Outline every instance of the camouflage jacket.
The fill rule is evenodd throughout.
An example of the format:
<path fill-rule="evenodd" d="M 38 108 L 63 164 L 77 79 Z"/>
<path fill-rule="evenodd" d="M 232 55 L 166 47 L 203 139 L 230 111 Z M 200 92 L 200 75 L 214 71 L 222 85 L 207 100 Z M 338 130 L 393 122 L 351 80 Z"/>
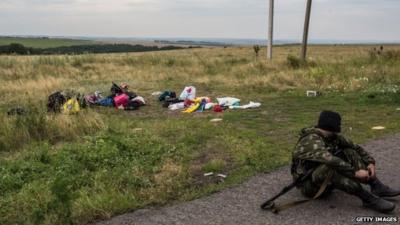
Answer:
<path fill-rule="evenodd" d="M 366 164 L 375 164 L 375 160 L 360 146 L 347 139 L 341 135 L 337 135 L 331 138 L 325 138 L 316 128 L 304 128 L 300 134 L 300 138 L 292 154 L 292 168 L 291 172 L 294 178 L 297 178 L 299 175 L 304 174 L 309 170 L 321 164 L 325 164 L 342 174 L 349 177 L 354 177 L 355 171 L 351 164 L 347 162 L 338 156 L 341 149 L 346 149 L 350 148 L 356 151 L 361 157 Z"/>

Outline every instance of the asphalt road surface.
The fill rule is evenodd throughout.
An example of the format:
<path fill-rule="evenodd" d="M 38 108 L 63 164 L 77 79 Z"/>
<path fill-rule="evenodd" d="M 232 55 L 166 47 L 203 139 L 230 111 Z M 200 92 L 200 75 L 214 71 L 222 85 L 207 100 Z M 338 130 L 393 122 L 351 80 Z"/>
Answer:
<path fill-rule="evenodd" d="M 394 212 L 388 215 L 378 213 L 362 207 L 359 199 L 337 190 L 327 199 L 316 200 L 291 208 L 276 215 L 270 212 L 260 210 L 259 206 L 266 198 L 278 192 L 291 181 L 288 166 L 268 174 L 261 174 L 251 178 L 243 184 L 227 189 L 207 197 L 175 205 L 158 208 L 149 208 L 118 216 L 106 221 L 96 223 L 96 225 L 153 225 L 157 224 L 174 225 L 228 225 L 232 224 L 249 225 L 281 225 L 323 225 L 368 224 L 400 224 L 400 196 L 392 199 L 398 206 Z M 377 174 L 383 182 L 391 186 L 400 188 L 400 133 L 377 140 L 362 145 L 374 156 L 377 162 Z M 387 222 L 383 223 L 373 222 L 357 222 L 355 218 L 361 216 L 386 216 L 397 217 L 397 222 Z M 303 198 L 295 188 L 276 202 L 283 202 Z"/>

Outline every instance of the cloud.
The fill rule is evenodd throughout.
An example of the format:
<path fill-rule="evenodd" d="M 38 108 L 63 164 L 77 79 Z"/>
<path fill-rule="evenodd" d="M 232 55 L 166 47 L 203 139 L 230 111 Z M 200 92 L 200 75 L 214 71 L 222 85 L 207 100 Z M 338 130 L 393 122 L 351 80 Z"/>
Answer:
<path fill-rule="evenodd" d="M 0 24 L 3 34 L 40 34 L 63 35 L 141 36 L 235 37 L 260 38 L 266 37 L 267 25 L 268 0 L 123 0 L 0 0 L 0 13 L 2 17 Z M 397 23 L 400 19 L 400 0 L 314 0 L 313 3 L 310 32 L 310 38 L 349 39 L 399 39 L 400 31 L 397 27 Z M 302 26 L 304 22 L 305 0 L 275 0 L 275 37 L 287 39 L 301 39 Z"/>

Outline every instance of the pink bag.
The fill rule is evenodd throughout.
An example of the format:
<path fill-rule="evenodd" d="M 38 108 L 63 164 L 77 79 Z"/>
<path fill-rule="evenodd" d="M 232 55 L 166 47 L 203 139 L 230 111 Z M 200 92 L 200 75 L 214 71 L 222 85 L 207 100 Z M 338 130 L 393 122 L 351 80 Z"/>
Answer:
<path fill-rule="evenodd" d="M 115 97 L 114 98 L 114 103 L 116 108 L 120 108 L 122 105 L 123 109 L 124 107 L 125 109 L 128 104 L 129 100 L 129 96 L 125 94 L 120 94 L 122 95 L 119 95 Z"/>

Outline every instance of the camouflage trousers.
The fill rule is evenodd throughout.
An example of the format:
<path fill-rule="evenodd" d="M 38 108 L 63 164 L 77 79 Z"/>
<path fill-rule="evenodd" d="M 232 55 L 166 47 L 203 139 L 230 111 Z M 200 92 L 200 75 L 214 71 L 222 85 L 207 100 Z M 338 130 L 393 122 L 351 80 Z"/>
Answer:
<path fill-rule="evenodd" d="M 326 165 L 322 164 L 317 167 L 312 174 L 310 179 L 307 179 L 300 187 L 302 194 L 307 197 L 312 198 L 319 190 L 322 184 L 330 173 L 333 174 L 328 185 L 323 194 L 322 197 L 329 195 L 333 189 L 338 189 L 343 191 L 349 194 L 353 194 L 359 192 L 362 188 L 361 184 L 358 180 L 347 177 L 339 173 L 335 169 L 331 168 Z M 341 158 L 345 161 L 349 163 L 354 167 L 356 171 L 362 169 L 366 169 L 367 165 L 356 151 L 352 149 L 345 149 Z"/>

